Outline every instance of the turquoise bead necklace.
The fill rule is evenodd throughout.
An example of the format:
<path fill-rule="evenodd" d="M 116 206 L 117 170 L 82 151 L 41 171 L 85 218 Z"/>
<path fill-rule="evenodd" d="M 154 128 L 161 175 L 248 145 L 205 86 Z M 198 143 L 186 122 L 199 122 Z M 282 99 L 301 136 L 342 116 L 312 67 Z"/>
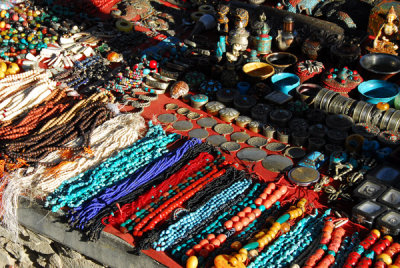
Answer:
<path fill-rule="evenodd" d="M 322 225 L 325 218 L 330 214 L 330 210 L 327 210 L 321 217 L 317 217 L 318 213 L 304 218 L 297 223 L 295 228 L 287 233 L 282 235 L 265 251 L 258 255 L 254 261 L 248 266 L 252 268 L 259 267 L 285 267 L 293 261 L 295 257 L 299 255 L 315 238 L 322 229 Z"/>
<path fill-rule="evenodd" d="M 164 251 L 174 244 L 175 244 L 175 241 L 185 236 L 197 225 L 208 218 L 213 214 L 219 210 L 220 206 L 233 199 L 244 192 L 251 184 L 251 180 L 245 179 L 236 182 L 229 187 L 218 194 L 214 196 L 206 203 L 194 212 L 189 213 L 182 218 L 177 222 L 171 225 L 166 229 L 162 231 L 159 238 L 157 242 L 153 243 L 153 248 L 159 251 Z"/>
<path fill-rule="evenodd" d="M 251 197 L 262 193 L 263 188 L 259 189 L 261 185 L 260 183 L 255 183 L 252 188 L 248 191 L 247 195 L 239 202 L 228 210 L 219 215 L 214 221 L 209 224 L 206 228 L 202 229 L 200 233 L 191 238 L 187 240 L 181 245 L 179 245 L 171 251 L 172 255 L 176 256 L 177 259 L 181 259 L 184 254 L 187 250 L 191 248 L 195 245 L 201 240 L 206 238 L 208 234 L 214 233 L 217 235 L 219 234 L 218 229 L 223 228 L 223 223 L 229 219 L 244 208 L 248 206 L 252 203 Z"/>
<path fill-rule="evenodd" d="M 98 166 L 64 182 L 51 194 L 47 198 L 46 206 L 51 206 L 54 212 L 64 206 L 77 207 L 87 200 L 90 199 L 104 189 L 123 179 L 168 152 L 167 145 L 178 139 L 179 135 L 173 134 L 167 135 L 159 124 L 155 126 L 149 121 L 149 129 L 144 138 L 138 141 L 128 148 L 109 158 Z"/>

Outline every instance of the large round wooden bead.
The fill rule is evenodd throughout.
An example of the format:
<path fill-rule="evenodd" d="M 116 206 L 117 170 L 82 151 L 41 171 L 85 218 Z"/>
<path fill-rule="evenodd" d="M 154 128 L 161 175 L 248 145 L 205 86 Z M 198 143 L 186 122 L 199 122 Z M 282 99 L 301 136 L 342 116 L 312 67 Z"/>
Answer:
<path fill-rule="evenodd" d="M 284 222 L 281 226 L 281 230 L 283 234 L 284 234 L 290 231 L 290 224 L 286 222 Z"/>
<path fill-rule="evenodd" d="M 189 87 L 187 83 L 183 81 L 176 81 L 172 86 L 170 92 L 170 94 L 173 99 L 177 99 L 183 96 L 189 92 Z"/>

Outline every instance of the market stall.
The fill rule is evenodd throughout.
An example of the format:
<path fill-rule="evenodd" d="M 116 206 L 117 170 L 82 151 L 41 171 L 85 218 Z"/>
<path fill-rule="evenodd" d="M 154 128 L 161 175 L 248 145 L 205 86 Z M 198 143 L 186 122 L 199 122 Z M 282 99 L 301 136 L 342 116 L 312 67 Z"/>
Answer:
<path fill-rule="evenodd" d="M 400 211 L 399 156 L 400 99 L 399 88 L 398 25 L 399 3 L 395 1 L 368 2 L 364 1 L 160 1 L 133 0 L 113 1 L 43 1 L 7 1 L 0 6 L 0 164 L 1 222 L 16 238 L 21 224 L 83 253 L 108 266 L 125 267 L 132 257 L 133 267 L 149 267 L 151 258 L 168 267 L 400 267 Z M 37 220 L 47 212 L 51 220 Z"/>

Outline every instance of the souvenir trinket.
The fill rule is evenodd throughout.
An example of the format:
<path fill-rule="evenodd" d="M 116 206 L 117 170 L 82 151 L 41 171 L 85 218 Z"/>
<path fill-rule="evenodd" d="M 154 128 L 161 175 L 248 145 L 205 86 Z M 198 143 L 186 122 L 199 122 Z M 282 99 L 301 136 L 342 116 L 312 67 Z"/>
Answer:
<path fill-rule="evenodd" d="M 263 26 L 261 33 L 254 39 L 256 39 L 256 43 L 257 53 L 262 55 L 271 53 L 272 36 L 271 36 L 268 34 L 270 29 L 269 29 L 267 24 L 265 23 Z"/>
<path fill-rule="evenodd" d="M 378 127 L 371 124 L 365 123 L 357 123 L 352 127 L 352 131 L 356 134 L 358 134 L 368 139 L 372 139 L 377 136 L 380 131 Z"/>
<path fill-rule="evenodd" d="M 233 104 L 233 100 L 235 95 L 240 93 L 235 89 L 219 89 L 216 95 L 217 100 L 222 103 L 228 106 L 232 104 Z"/>
<path fill-rule="evenodd" d="M 279 142 L 273 142 L 269 143 L 265 146 L 266 150 L 273 152 L 280 152 L 287 148 L 287 145 L 284 144 Z"/>
<path fill-rule="evenodd" d="M 188 119 L 192 120 L 196 120 L 200 118 L 202 116 L 198 113 L 194 112 L 190 112 L 186 115 Z"/>
<path fill-rule="evenodd" d="M 225 105 L 217 101 L 210 101 L 212 102 L 208 102 L 205 106 L 207 113 L 214 116 L 218 115 L 218 113 L 221 109 L 225 108 Z"/>
<path fill-rule="evenodd" d="M 280 127 L 286 127 L 288 123 L 292 117 L 292 113 L 288 110 L 282 109 L 277 109 L 270 112 L 270 118 L 272 122 L 276 125 Z"/>
<path fill-rule="evenodd" d="M 321 74 L 324 69 L 324 65 L 321 62 L 313 60 L 307 60 L 298 63 L 295 69 L 296 69 L 296 75 L 300 77 L 300 82 L 303 83 L 317 75 Z"/>
<path fill-rule="evenodd" d="M 294 19 L 290 16 L 288 16 L 284 18 L 283 25 L 283 30 L 278 30 L 278 34 L 275 40 L 276 40 L 277 46 L 279 50 L 284 51 L 288 50 L 292 45 L 295 38 L 296 34 L 294 30 Z"/>
<path fill-rule="evenodd" d="M 257 51 L 253 49 L 252 51 L 251 49 L 249 56 L 246 61 L 247 63 L 256 62 L 260 62 L 260 60 L 257 56 Z"/>
<path fill-rule="evenodd" d="M 219 81 L 215 80 L 207 80 L 209 81 L 204 81 L 200 84 L 199 89 L 201 93 L 211 97 L 213 97 L 216 95 L 217 91 L 221 89 L 222 87 L 221 83 Z"/>
<path fill-rule="evenodd" d="M 226 139 L 224 136 L 220 135 L 211 135 L 213 136 L 209 136 L 206 141 L 212 145 L 218 147 L 222 144 L 228 141 Z"/>
<path fill-rule="evenodd" d="M 368 50 L 375 53 L 384 53 L 398 56 L 397 52 L 398 46 L 392 41 L 396 39 L 394 37 L 398 32 L 398 26 L 393 22 L 397 19 L 397 15 L 395 11 L 393 5 L 389 11 L 387 15 L 387 21 L 382 25 L 377 34 L 373 42 L 373 47 L 367 47 L 367 51 Z"/>
<path fill-rule="evenodd" d="M 210 128 L 214 127 L 217 123 L 218 122 L 214 119 L 210 117 L 205 117 L 207 118 L 202 118 L 197 121 L 197 124 L 202 127 L 205 128 Z"/>
<path fill-rule="evenodd" d="M 243 128 L 247 127 L 247 125 L 253 120 L 250 117 L 246 116 L 239 116 L 235 121 L 236 125 L 238 125 L 240 127 L 245 127 Z"/>
<path fill-rule="evenodd" d="M 279 141 L 283 143 L 287 144 L 289 143 L 290 133 L 290 129 L 288 128 L 281 128 L 277 130 L 277 137 L 278 141 Z"/>
<path fill-rule="evenodd" d="M 331 56 L 331 60 L 336 63 L 338 67 L 351 66 L 355 65 L 361 53 L 361 49 L 357 41 L 353 39 L 347 39 L 342 42 L 342 43 L 331 46 L 330 51 Z"/>
<path fill-rule="evenodd" d="M 268 55 L 264 57 L 265 61 L 270 64 L 274 67 L 275 73 L 281 73 L 288 69 L 292 66 L 297 63 L 297 57 L 293 54 L 286 52 L 276 52 Z"/>
<path fill-rule="evenodd" d="M 325 155 L 320 152 L 316 151 L 309 153 L 305 158 L 299 161 L 298 165 L 303 167 L 307 167 L 315 169 L 319 169 L 325 163 L 327 159 L 326 159 Z"/>
<path fill-rule="evenodd" d="M 347 133 L 342 131 L 343 130 L 334 129 L 330 129 L 329 131 L 328 129 L 327 135 L 328 141 L 329 141 L 335 144 L 339 144 L 339 145 L 344 143 L 344 142 L 347 137 Z"/>
<path fill-rule="evenodd" d="M 219 111 L 219 115 L 222 121 L 230 123 L 233 121 L 238 117 L 240 113 L 236 110 L 232 108 L 224 108 Z"/>
<path fill-rule="evenodd" d="M 275 89 L 280 92 L 288 95 L 300 85 L 300 79 L 297 75 L 290 73 L 279 73 L 277 74 L 276 74 L 271 77 L 271 81 L 273 85 L 274 89 Z"/>
<path fill-rule="evenodd" d="M 241 113 L 249 113 L 251 108 L 257 103 L 256 99 L 254 97 L 246 95 L 238 95 L 234 97 L 234 107 Z"/>
<path fill-rule="evenodd" d="M 187 108 L 183 107 L 181 109 L 180 107 L 177 111 L 178 114 L 182 115 L 186 115 L 191 111 Z"/>
<path fill-rule="evenodd" d="M 268 120 L 271 109 L 272 110 L 271 106 L 261 103 L 259 103 L 257 104 L 251 108 L 251 115 L 253 119 L 259 121 L 263 123 L 266 123 Z"/>
<path fill-rule="evenodd" d="M 285 150 L 284 155 L 285 155 L 293 159 L 300 159 L 304 157 L 305 156 L 305 152 L 302 148 L 298 147 L 290 147 Z"/>
<path fill-rule="evenodd" d="M 180 107 L 176 104 L 172 103 L 169 103 L 165 105 L 165 109 L 168 110 L 176 110 Z"/>
<path fill-rule="evenodd" d="M 248 39 L 250 35 L 248 31 L 244 28 L 239 27 L 234 29 L 229 32 L 228 41 L 232 48 L 232 54 L 237 57 L 239 56 L 239 53 L 246 50 L 248 46 Z"/>
<path fill-rule="evenodd" d="M 368 80 L 358 85 L 358 91 L 361 96 L 363 100 L 369 103 L 376 104 L 380 102 L 384 102 L 386 103 L 393 104 L 394 99 L 400 92 L 398 86 L 394 84 L 387 81 L 381 80 Z"/>
<path fill-rule="evenodd" d="M 200 109 L 208 102 L 208 97 L 206 95 L 200 94 L 196 94 L 198 95 L 193 95 L 191 98 L 191 103 L 193 108 Z"/>
<path fill-rule="evenodd" d="M 257 82 L 266 79 L 274 74 L 274 68 L 269 64 L 261 62 L 252 62 L 245 64 L 242 68 L 243 72 L 248 76 L 249 80 L 252 80 Z"/>
<path fill-rule="evenodd" d="M 383 131 L 378 134 L 378 140 L 384 144 L 385 144 L 389 146 L 395 146 L 400 144 L 400 136 L 399 132 L 395 131 L 391 131 L 387 130 L 388 131 Z"/>
<path fill-rule="evenodd" d="M 346 131 L 351 128 L 354 124 L 354 123 L 353 119 L 349 116 L 342 114 L 333 114 L 335 115 L 331 115 L 326 118 L 326 125 L 331 128 L 336 129 L 343 130 L 341 131 Z"/>
<path fill-rule="evenodd" d="M 278 155 L 271 155 L 264 158 L 266 159 L 262 161 L 262 166 L 266 169 L 272 172 L 285 172 L 290 170 L 293 166 L 293 161 L 290 159 L 284 156 Z"/>
<path fill-rule="evenodd" d="M 370 54 L 363 55 L 359 61 L 360 65 L 364 71 L 362 74 L 367 78 L 372 79 L 387 80 L 400 72 L 400 58 L 394 55 L 379 53 L 370 53 Z"/>
<path fill-rule="evenodd" d="M 376 227 L 380 230 L 381 230 L 383 234 L 389 235 L 396 236 L 400 233 L 400 213 L 399 212 L 390 210 L 379 216 L 376 222 Z"/>
<path fill-rule="evenodd" d="M 177 119 L 175 115 L 171 114 L 162 114 L 157 117 L 157 118 L 159 122 L 164 123 L 172 123 L 176 121 Z"/>
<path fill-rule="evenodd" d="M 189 86 L 192 90 L 198 90 L 199 87 L 202 82 L 205 81 L 206 78 L 204 74 L 196 71 L 185 73 L 184 80 Z"/>
<path fill-rule="evenodd" d="M 250 135 L 245 132 L 234 132 L 233 134 L 232 132 L 230 139 L 231 137 L 231 140 L 236 142 L 238 143 L 242 143 L 247 141 L 250 137 Z"/>
<path fill-rule="evenodd" d="M 321 42 L 318 37 L 312 35 L 312 36 L 306 39 L 303 43 L 301 49 L 302 53 L 308 58 L 312 60 L 316 60 L 318 58 L 320 50 L 321 50 L 322 46 L 321 47 Z"/>
<path fill-rule="evenodd" d="M 252 137 L 247 140 L 247 144 L 249 144 L 251 146 L 260 148 L 264 146 L 268 143 L 267 139 L 260 137 Z"/>
<path fill-rule="evenodd" d="M 305 146 L 309 137 L 309 136 L 308 132 L 300 129 L 301 130 L 294 130 L 291 135 L 291 144 L 297 146 Z"/>
<path fill-rule="evenodd" d="M 170 92 L 171 98 L 176 99 L 180 98 L 181 97 L 189 92 L 189 87 L 187 83 L 183 81 L 176 81 L 172 86 Z"/>
<path fill-rule="evenodd" d="M 258 17 L 258 18 L 251 23 L 251 34 L 254 36 L 258 36 L 262 34 L 263 32 L 264 27 L 266 31 L 265 34 L 269 34 L 270 28 L 266 21 L 267 19 L 264 11 Z"/>
<path fill-rule="evenodd" d="M 178 130 L 179 131 L 187 131 L 192 129 L 193 128 L 193 124 L 191 122 L 183 120 L 179 120 L 181 121 L 177 121 L 172 125 L 174 129 Z"/>
<path fill-rule="evenodd" d="M 231 125 L 225 124 L 218 124 L 213 127 L 214 131 L 218 133 L 219 134 L 224 135 L 231 134 L 234 130 L 234 129 Z"/>
<path fill-rule="evenodd" d="M 386 210 L 387 212 L 387 207 L 383 205 L 373 201 L 369 200 L 366 200 L 353 207 L 352 212 L 352 221 L 356 222 L 356 223 L 364 225 L 368 228 L 372 228 L 375 222 L 379 215 L 383 214 Z"/>
<path fill-rule="evenodd" d="M 353 71 L 345 67 L 341 69 L 331 69 L 323 75 L 322 81 L 325 87 L 333 91 L 337 92 L 346 97 L 348 97 L 350 92 L 358 86 L 363 80 L 361 76 L 359 75 L 357 71 Z"/>
<path fill-rule="evenodd" d="M 320 173 L 315 169 L 307 167 L 298 167 L 291 169 L 288 174 L 288 176 L 289 180 L 296 184 L 300 186 L 308 186 L 318 181 L 320 177 Z"/>
<path fill-rule="evenodd" d="M 189 130 L 188 136 L 189 134 L 189 137 L 193 138 L 197 138 L 202 140 L 208 137 L 209 133 L 206 130 L 202 129 L 194 129 L 190 131 Z"/>
<path fill-rule="evenodd" d="M 226 67 L 222 72 L 220 76 L 220 80 L 223 86 L 227 88 L 231 88 L 235 86 L 237 83 L 239 79 L 239 77 L 235 70 L 235 65 L 231 63 L 227 62 Z"/>
<path fill-rule="evenodd" d="M 221 61 L 223 56 L 226 51 L 226 36 L 220 36 L 220 38 L 217 44 L 216 55 L 218 61 Z"/>
<path fill-rule="evenodd" d="M 220 145 L 222 146 L 220 146 L 222 150 L 229 152 L 234 152 L 240 150 L 241 146 L 241 145 L 235 142 L 226 142 L 222 144 Z"/>
<path fill-rule="evenodd" d="M 400 191 L 396 189 L 392 188 L 389 188 L 379 197 L 377 201 L 385 205 L 394 209 L 399 210 L 400 208 Z"/>
<path fill-rule="evenodd" d="M 263 135 L 269 139 L 273 139 L 276 131 L 275 128 L 270 125 L 264 125 L 263 128 Z"/>
<path fill-rule="evenodd" d="M 228 26 L 229 21 L 228 14 L 230 10 L 229 6 L 221 4 L 220 4 L 217 9 L 217 16 L 218 14 L 217 21 L 217 28 L 219 33 L 226 35 L 228 35 L 229 29 L 229 24 Z"/>
<path fill-rule="evenodd" d="M 262 124 L 258 121 L 251 121 L 248 125 L 249 130 L 255 133 L 259 133 L 260 132 L 262 128 Z"/>
<path fill-rule="evenodd" d="M 256 148 L 244 148 L 239 151 L 236 156 L 241 160 L 251 162 L 257 162 L 264 159 L 267 155 L 268 154 L 264 151 L 260 149 Z"/>

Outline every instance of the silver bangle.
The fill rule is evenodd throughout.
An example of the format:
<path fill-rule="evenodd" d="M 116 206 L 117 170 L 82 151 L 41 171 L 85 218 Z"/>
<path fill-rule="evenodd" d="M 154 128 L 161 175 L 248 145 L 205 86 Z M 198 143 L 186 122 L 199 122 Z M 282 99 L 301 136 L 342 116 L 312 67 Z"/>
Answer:
<path fill-rule="evenodd" d="M 164 94 L 166 90 L 164 89 L 158 89 L 151 87 L 144 83 L 142 83 L 142 90 L 149 93 L 154 93 L 158 95 L 163 94 Z"/>
<path fill-rule="evenodd" d="M 150 76 L 146 76 L 146 84 L 150 87 L 165 90 L 168 88 L 169 84 L 169 82 L 163 82 Z"/>
<path fill-rule="evenodd" d="M 153 101 L 158 99 L 158 95 L 154 93 L 146 93 L 148 94 L 144 94 L 138 95 L 138 97 L 139 99 L 144 100 Z"/>

